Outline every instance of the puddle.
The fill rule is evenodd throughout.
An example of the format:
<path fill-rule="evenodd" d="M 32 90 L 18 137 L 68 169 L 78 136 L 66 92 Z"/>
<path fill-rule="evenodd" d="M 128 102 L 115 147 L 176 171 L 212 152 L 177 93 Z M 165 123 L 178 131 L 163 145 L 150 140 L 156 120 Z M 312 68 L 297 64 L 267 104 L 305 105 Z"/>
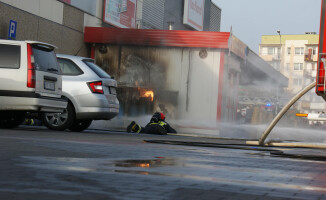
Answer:
<path fill-rule="evenodd" d="M 149 168 L 166 166 L 170 166 L 177 165 L 176 162 L 176 160 L 172 158 L 166 158 L 162 157 L 160 158 L 149 160 L 127 160 L 115 161 L 115 166 L 118 167 L 124 167 L 128 168 L 132 167 Z"/>
<path fill-rule="evenodd" d="M 57 170 L 69 171 L 90 172 L 107 172 L 114 171 L 120 168 L 156 168 L 170 166 L 185 166 L 181 159 L 162 157 L 156 157 L 153 159 L 132 159 L 116 160 L 112 160 L 104 158 L 80 158 L 58 157 L 53 157 L 23 156 L 22 158 L 25 160 L 24 165 L 29 167 L 38 168 Z"/>
<path fill-rule="evenodd" d="M 297 174 L 289 172 L 285 174 L 273 169 L 257 169 L 250 166 L 237 166 L 236 163 L 230 162 L 221 163 L 216 161 L 211 161 L 199 158 L 191 159 L 172 157 L 155 157 L 152 159 L 130 159 L 114 160 L 106 158 L 78 158 L 56 157 L 45 157 L 23 156 L 19 162 L 25 164 L 19 164 L 38 170 L 40 174 L 44 168 L 46 175 L 42 175 L 37 178 L 43 178 L 49 181 L 51 177 L 53 182 L 76 183 L 83 186 L 89 186 L 101 184 L 101 180 L 94 178 L 99 176 L 108 177 L 113 173 L 126 174 L 130 174 L 142 176 L 150 176 L 156 179 L 155 176 L 160 177 L 170 177 L 171 182 L 176 179 L 188 181 L 189 180 L 206 182 L 207 181 L 227 184 L 244 185 L 249 185 L 257 187 L 262 186 L 273 188 L 280 188 L 308 190 L 318 190 L 326 192 L 325 188 L 321 186 L 307 186 L 301 183 L 295 183 L 289 184 L 289 180 L 296 178 Z M 306 178 L 303 174 L 299 180 L 307 182 L 312 176 L 306 173 Z M 52 170 L 51 176 L 48 174 L 48 170 Z M 81 171 L 84 176 L 79 176 Z M 258 155 L 265 156 L 259 152 Z M 269 181 L 265 180 L 272 179 Z"/>

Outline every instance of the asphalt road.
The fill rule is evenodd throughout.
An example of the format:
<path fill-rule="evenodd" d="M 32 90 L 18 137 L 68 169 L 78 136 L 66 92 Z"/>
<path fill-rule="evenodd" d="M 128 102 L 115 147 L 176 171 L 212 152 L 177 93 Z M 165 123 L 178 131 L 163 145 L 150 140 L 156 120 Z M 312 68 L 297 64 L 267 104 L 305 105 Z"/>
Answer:
<path fill-rule="evenodd" d="M 0 129 L 0 148 L 1 152 L 0 161 L 0 199 L 29 199 L 33 200 L 83 199 L 169 199 L 173 200 L 186 199 L 279 199 L 326 199 L 326 160 L 322 156 L 317 159 L 309 158 L 294 158 L 272 154 L 275 149 L 242 146 L 243 141 L 209 139 L 192 137 L 174 136 L 143 135 L 120 132 L 90 130 L 80 133 L 51 131 L 41 127 L 20 127 L 13 130 Z M 313 152 L 323 155 L 324 151 L 287 149 L 277 149 L 288 152 Z M 172 141 L 184 142 L 184 145 L 174 145 Z M 162 140 L 168 143 L 162 144 Z"/>

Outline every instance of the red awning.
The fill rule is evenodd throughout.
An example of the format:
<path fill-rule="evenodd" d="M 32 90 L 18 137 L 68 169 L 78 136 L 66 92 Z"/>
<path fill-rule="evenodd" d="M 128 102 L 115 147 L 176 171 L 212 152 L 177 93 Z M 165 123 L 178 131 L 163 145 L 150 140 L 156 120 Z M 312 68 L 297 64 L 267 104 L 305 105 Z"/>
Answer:
<path fill-rule="evenodd" d="M 165 30 L 143 29 L 129 29 L 117 28 L 95 27 L 85 27 L 84 40 L 87 43 L 104 43 L 109 44 L 132 45 L 155 46 L 185 47 L 190 47 L 213 48 L 228 48 L 228 41 L 230 34 L 229 32 L 213 32 L 195 31 L 173 30 Z"/>

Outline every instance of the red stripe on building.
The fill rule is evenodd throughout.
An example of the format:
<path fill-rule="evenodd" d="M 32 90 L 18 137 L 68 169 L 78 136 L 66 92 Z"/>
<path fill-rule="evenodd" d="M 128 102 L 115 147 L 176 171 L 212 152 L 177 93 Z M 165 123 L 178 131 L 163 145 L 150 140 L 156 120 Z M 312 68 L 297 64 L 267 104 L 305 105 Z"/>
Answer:
<path fill-rule="evenodd" d="M 93 59 L 95 59 L 95 45 L 92 45 L 91 50 L 91 56 L 89 56 Z"/>
<path fill-rule="evenodd" d="M 153 46 L 160 46 L 183 47 L 190 47 L 213 48 L 228 48 L 228 41 L 230 34 L 229 32 L 213 32 L 195 31 L 173 30 L 164 30 L 142 29 L 131 29 L 117 28 L 95 27 L 85 27 L 84 40 L 87 43 L 102 43 L 122 45 L 130 45 Z"/>
<path fill-rule="evenodd" d="M 219 76 L 218 93 L 217 110 L 217 118 L 216 116 L 217 121 L 220 121 L 221 119 L 222 100 L 223 84 L 223 80 L 224 64 L 224 56 L 225 56 L 223 51 L 221 51 L 220 54 L 221 54 L 220 57 L 220 63 Z"/>

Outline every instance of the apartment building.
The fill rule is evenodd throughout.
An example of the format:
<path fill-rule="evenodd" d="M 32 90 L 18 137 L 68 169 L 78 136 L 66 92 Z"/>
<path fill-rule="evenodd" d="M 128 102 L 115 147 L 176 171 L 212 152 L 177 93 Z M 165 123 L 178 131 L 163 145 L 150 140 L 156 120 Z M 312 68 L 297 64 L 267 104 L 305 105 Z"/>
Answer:
<path fill-rule="evenodd" d="M 306 32 L 305 34 L 297 35 L 281 35 L 279 31 L 279 35 L 263 35 L 261 38 L 261 43 L 259 46 L 259 55 L 275 69 L 288 78 L 288 86 L 285 91 L 288 95 L 288 97 L 291 97 L 304 87 L 316 79 L 316 73 L 318 57 L 318 51 L 319 35 L 314 32 Z M 325 110 L 325 104 L 323 99 L 315 94 L 315 90 L 313 90 L 303 97 L 297 105 L 299 110 L 305 112 L 319 112 Z"/>

